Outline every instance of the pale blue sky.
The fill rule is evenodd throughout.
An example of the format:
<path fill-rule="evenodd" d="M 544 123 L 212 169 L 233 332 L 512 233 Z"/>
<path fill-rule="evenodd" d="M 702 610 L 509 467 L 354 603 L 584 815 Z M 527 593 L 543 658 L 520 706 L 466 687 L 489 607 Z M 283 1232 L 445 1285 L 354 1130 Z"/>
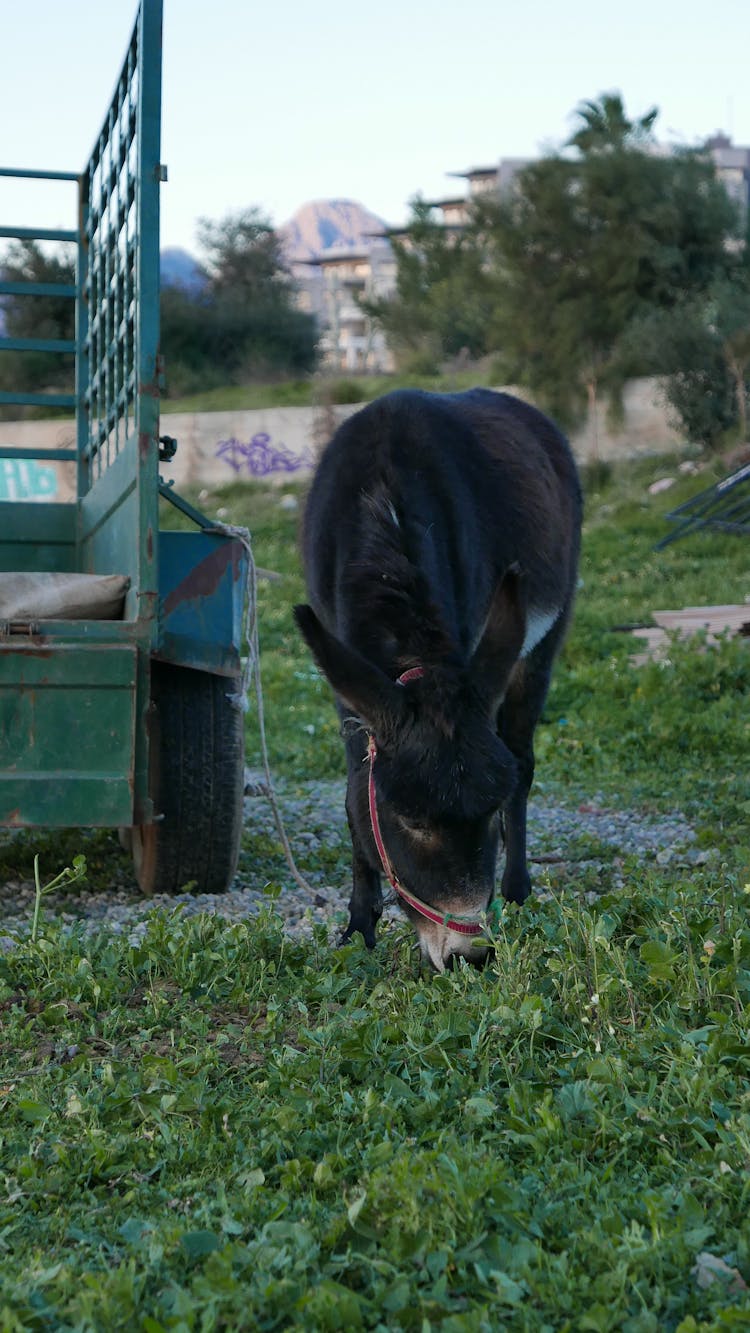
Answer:
<path fill-rule="evenodd" d="M 750 0 L 625 0 L 613 5 L 606 0 L 430 0 L 378 0 L 373 5 L 315 5 L 299 0 L 164 0 L 163 152 L 170 178 L 162 193 L 162 244 L 195 249 L 195 224 L 256 203 L 279 225 L 310 198 L 354 198 L 391 223 L 401 223 L 417 190 L 429 198 L 463 191 L 446 173 L 559 146 L 572 130 L 571 113 L 580 101 L 617 89 L 632 116 L 658 105 L 657 137 L 695 144 L 721 127 L 739 144 L 750 144 Z M 78 170 L 84 165 L 121 63 L 135 10 L 135 0 L 0 0 L 0 165 Z M 74 205 L 69 187 L 10 187 L 0 182 L 0 218 L 4 222 L 73 225 Z"/>

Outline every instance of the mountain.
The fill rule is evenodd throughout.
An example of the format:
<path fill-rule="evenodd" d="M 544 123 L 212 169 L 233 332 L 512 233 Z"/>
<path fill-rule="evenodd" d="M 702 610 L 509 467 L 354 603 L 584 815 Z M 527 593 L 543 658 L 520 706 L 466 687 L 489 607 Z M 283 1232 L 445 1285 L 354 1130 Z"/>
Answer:
<path fill-rule="evenodd" d="M 206 275 L 198 261 L 186 251 L 178 247 L 168 247 L 160 251 L 161 287 L 178 287 L 190 294 L 197 294 L 205 287 Z"/>
<path fill-rule="evenodd" d="M 301 206 L 278 231 L 287 259 L 294 264 L 317 258 L 320 254 L 332 249 L 370 247 L 373 239 L 372 233 L 383 234 L 387 228 L 383 220 L 355 201 L 344 199 L 311 201 Z"/>

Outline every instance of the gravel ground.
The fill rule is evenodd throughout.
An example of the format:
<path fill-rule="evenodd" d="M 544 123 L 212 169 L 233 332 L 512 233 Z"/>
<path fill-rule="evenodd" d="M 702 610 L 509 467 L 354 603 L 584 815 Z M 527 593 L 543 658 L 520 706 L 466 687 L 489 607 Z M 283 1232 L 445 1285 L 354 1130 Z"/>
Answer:
<path fill-rule="evenodd" d="M 115 833 L 112 837 L 113 869 L 111 886 L 104 891 L 84 886 L 44 897 L 43 919 L 58 918 L 69 927 L 82 919 L 92 930 L 101 926 L 137 941 L 145 931 L 147 915 L 155 908 L 170 910 L 179 905 L 185 913 L 216 912 L 228 919 L 247 919 L 272 902 L 292 935 L 309 933 L 315 921 L 329 925 L 333 939 L 345 921 L 349 889 L 348 876 L 338 875 L 335 887 L 327 883 L 323 873 L 307 869 L 308 854 L 324 852 L 327 860 L 341 855 L 349 845 L 344 810 L 344 783 L 337 781 L 277 784 L 280 807 L 298 867 L 311 884 L 312 896 L 297 886 L 280 854 L 277 862 L 264 851 L 262 873 L 253 876 L 251 854 L 244 856 L 233 888 L 224 895 L 185 893 L 146 899 L 140 894 L 119 852 Z M 588 900 L 623 885 L 623 860 L 634 856 L 649 865 L 697 866 L 716 857 L 714 850 L 695 848 L 695 832 L 679 813 L 652 815 L 608 808 L 597 797 L 575 807 L 539 797 L 529 805 L 529 855 L 536 892 L 542 897 L 562 886 L 580 890 Z M 16 936 L 28 934 L 33 910 L 34 888 L 32 881 L 9 881 L 0 885 L 0 948 L 11 950 Z M 267 847 L 278 841 L 269 801 L 258 790 L 258 775 L 248 772 L 245 805 L 246 828 Z M 270 879 L 283 887 L 276 898 L 264 891 Z M 398 906 L 388 903 L 385 916 L 400 916 Z M 86 854 L 86 832 L 81 833 L 79 850 Z M 0 843 L 19 835 L 8 831 L 0 836 Z"/>

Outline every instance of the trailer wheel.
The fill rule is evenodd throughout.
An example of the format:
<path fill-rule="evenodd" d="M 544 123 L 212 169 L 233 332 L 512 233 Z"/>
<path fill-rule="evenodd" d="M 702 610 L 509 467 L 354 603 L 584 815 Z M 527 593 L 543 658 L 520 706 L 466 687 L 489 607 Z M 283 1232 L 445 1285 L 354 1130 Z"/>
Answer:
<path fill-rule="evenodd" d="M 228 890 L 237 868 L 242 827 L 244 775 L 244 739 L 243 714 L 229 699 L 234 680 L 197 670 L 152 662 L 149 789 L 156 813 L 162 816 L 157 822 L 132 828 L 132 854 L 137 881 L 144 894 L 175 894 L 190 884 L 197 892 L 218 893 Z"/>

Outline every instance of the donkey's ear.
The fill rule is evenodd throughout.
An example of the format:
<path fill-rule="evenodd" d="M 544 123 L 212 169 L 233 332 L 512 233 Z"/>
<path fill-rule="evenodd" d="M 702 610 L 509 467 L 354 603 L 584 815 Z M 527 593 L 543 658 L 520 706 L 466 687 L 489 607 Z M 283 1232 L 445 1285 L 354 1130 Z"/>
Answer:
<path fill-rule="evenodd" d="M 471 674 L 477 685 L 490 700 L 493 707 L 504 697 L 510 676 L 521 652 L 526 634 L 526 601 L 523 579 L 518 565 L 513 564 L 497 583 L 491 599 L 482 636 L 471 660 Z"/>
<path fill-rule="evenodd" d="M 387 735 L 403 717 L 406 704 L 406 692 L 377 667 L 355 650 L 346 645 L 324 627 L 310 606 L 302 604 L 294 607 L 295 620 L 318 665 L 339 698 L 381 738 Z"/>

